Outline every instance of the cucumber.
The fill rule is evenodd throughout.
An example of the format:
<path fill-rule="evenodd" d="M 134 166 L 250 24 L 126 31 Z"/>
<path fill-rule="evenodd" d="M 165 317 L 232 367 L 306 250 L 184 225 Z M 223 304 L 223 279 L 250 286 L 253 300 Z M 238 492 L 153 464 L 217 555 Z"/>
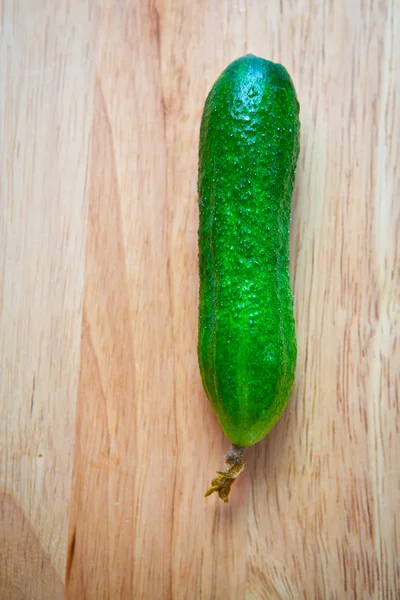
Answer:
<path fill-rule="evenodd" d="M 233 481 L 244 468 L 244 448 L 253 445 L 265 437 L 284 411 L 293 385 L 296 363 L 296 338 L 289 270 L 289 236 L 292 192 L 299 149 L 299 105 L 291 78 L 284 67 L 252 55 L 246 55 L 230 64 L 216 81 L 205 102 L 200 131 L 198 186 L 199 202 L 199 269 L 200 273 L 198 359 L 204 389 L 226 436 L 233 444 L 225 469 L 213 482 L 206 495 L 216 491 L 226 502 Z"/>

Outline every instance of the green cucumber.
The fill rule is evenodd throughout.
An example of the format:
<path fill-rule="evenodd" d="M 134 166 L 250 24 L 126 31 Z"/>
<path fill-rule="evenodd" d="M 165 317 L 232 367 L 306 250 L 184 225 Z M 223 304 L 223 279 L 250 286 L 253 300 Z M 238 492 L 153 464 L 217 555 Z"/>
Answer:
<path fill-rule="evenodd" d="M 246 55 L 230 64 L 215 83 L 206 100 L 200 130 L 198 191 L 199 195 L 199 265 L 200 275 L 198 356 L 204 389 L 226 436 L 233 444 L 225 470 L 213 482 L 206 495 L 216 491 L 226 502 L 233 481 L 244 467 L 244 449 L 263 439 L 278 420 L 286 406 L 294 381 L 296 361 L 296 338 L 289 270 L 289 236 L 292 192 L 299 149 L 299 105 L 291 78 L 284 67 L 251 55 Z"/>

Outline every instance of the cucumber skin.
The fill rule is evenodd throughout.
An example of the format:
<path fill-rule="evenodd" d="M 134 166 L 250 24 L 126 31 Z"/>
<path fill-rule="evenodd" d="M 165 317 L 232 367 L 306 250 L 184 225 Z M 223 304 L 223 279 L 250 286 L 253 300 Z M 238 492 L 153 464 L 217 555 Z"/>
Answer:
<path fill-rule="evenodd" d="M 299 151 L 299 105 L 291 79 L 284 67 L 251 55 L 247 55 L 230 64 L 215 83 L 206 100 L 200 130 L 198 191 L 199 195 L 199 262 L 200 276 L 198 358 L 204 388 L 226 436 L 237 446 L 250 446 L 258 442 L 270 431 L 285 409 L 294 381 L 297 354 L 293 302 L 289 274 L 289 238 L 291 203 L 296 165 Z"/>

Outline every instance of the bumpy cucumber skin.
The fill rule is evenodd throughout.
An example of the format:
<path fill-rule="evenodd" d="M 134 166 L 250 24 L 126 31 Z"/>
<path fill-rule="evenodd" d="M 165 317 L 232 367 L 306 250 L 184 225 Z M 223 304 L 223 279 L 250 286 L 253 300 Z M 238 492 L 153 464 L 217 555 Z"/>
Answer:
<path fill-rule="evenodd" d="M 299 148 L 299 105 L 291 79 L 284 67 L 251 55 L 247 55 L 230 64 L 215 83 L 206 101 L 201 124 L 200 137 L 198 190 L 199 194 L 199 257 L 200 279 L 198 358 L 204 388 L 227 438 L 239 446 L 251 446 L 267 435 L 285 409 L 294 381 L 297 354 L 293 303 L 289 275 L 289 235 L 292 193 Z"/>

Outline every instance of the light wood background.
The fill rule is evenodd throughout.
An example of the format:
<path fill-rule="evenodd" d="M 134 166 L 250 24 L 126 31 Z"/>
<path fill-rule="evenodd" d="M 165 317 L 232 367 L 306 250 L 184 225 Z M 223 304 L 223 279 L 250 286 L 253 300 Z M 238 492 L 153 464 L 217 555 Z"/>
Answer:
<path fill-rule="evenodd" d="M 399 413 L 400 331 L 399 253 L 400 241 L 400 7 L 399 0 L 363 1 L 159 0 L 71 0 L 64 2 L 1 0 L 0 93 L 0 596 L 1 600 L 262 599 L 391 599 L 400 598 L 400 417 Z M 250 450 L 248 470 L 233 489 L 229 505 L 202 495 L 228 447 L 202 389 L 197 363 L 197 155 L 199 123 L 206 94 L 224 66 L 247 51 L 284 64 L 292 75 L 301 104 L 301 152 L 294 198 L 291 244 L 299 355 L 296 384 L 287 412 L 267 439 Z"/>

